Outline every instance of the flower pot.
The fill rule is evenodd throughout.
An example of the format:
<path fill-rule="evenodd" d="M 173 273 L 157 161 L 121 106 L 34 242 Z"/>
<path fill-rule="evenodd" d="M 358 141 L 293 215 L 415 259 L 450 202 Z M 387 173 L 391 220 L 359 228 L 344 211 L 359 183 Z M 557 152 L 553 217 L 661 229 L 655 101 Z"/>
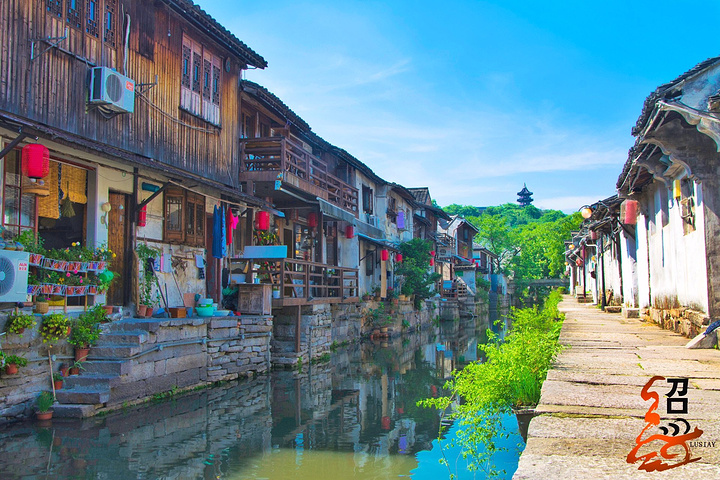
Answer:
<path fill-rule="evenodd" d="M 512 408 L 513 413 L 515 414 L 521 436 L 526 443 L 528 431 L 530 420 L 535 416 L 535 406 L 523 406 L 525 407 Z"/>
<path fill-rule="evenodd" d="M 17 364 L 12 363 L 8 363 L 5 367 L 5 373 L 9 375 L 17 374 L 18 372 L 18 368 Z"/>
<path fill-rule="evenodd" d="M 71 376 L 78 375 L 79 375 L 79 369 L 78 367 L 74 367 L 69 369 L 69 373 Z"/>
<path fill-rule="evenodd" d="M 44 314 L 48 313 L 49 309 L 49 303 L 47 302 L 35 302 L 35 306 L 34 309 L 35 313 L 42 314 Z"/>
<path fill-rule="evenodd" d="M 67 377 L 69 374 L 69 367 L 67 366 L 61 366 L 59 370 L 61 374 L 63 377 Z"/>
<path fill-rule="evenodd" d="M 47 410 L 49 411 L 41 412 L 36 412 L 36 416 L 37 420 L 49 420 L 51 419 L 53 415 L 53 411 L 51 410 Z"/>
<path fill-rule="evenodd" d="M 172 318 L 185 318 L 187 314 L 187 310 L 186 307 L 170 307 L 169 310 L 170 314 Z"/>
<path fill-rule="evenodd" d="M 63 381 L 61 380 L 55 380 L 54 382 L 53 380 L 55 390 L 59 390 L 62 389 L 63 383 Z"/>
<path fill-rule="evenodd" d="M 102 307 L 107 315 L 111 315 L 113 313 L 114 307 L 111 305 L 106 305 Z"/>
<path fill-rule="evenodd" d="M 145 305 L 138 305 L 137 308 L 137 317 L 140 318 L 145 318 L 147 309 L 148 307 Z"/>
<path fill-rule="evenodd" d="M 85 361 L 87 358 L 89 352 L 89 348 L 75 348 L 75 360 L 78 361 Z"/>

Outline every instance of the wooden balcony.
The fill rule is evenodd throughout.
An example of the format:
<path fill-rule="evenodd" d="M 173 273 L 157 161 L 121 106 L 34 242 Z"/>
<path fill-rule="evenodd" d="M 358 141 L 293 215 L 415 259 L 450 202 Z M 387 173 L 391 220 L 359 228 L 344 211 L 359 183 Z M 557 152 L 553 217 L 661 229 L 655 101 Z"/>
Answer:
<path fill-rule="evenodd" d="M 252 262 L 260 267 L 249 270 L 264 281 L 272 283 L 273 287 L 279 287 L 279 298 L 273 298 L 273 307 L 314 304 L 333 303 L 350 303 L 358 301 L 358 269 L 347 268 L 292 259 L 253 259 Z"/>
<path fill-rule="evenodd" d="M 241 139 L 241 154 L 240 181 L 249 182 L 270 182 L 274 185 L 279 180 L 284 184 L 288 184 L 310 195 L 319 197 L 358 216 L 358 190 L 328 172 L 327 164 L 306 150 L 298 143 L 288 138 L 280 136 L 270 137 Z"/>

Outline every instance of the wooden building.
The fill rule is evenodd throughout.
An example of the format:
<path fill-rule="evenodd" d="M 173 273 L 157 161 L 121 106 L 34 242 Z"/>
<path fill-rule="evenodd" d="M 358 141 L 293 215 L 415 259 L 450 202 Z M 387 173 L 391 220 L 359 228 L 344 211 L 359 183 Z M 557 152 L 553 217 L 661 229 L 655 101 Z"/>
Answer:
<path fill-rule="evenodd" d="M 33 229 L 54 246 L 63 247 L 74 241 L 93 247 L 107 243 L 118 256 L 113 266 L 122 280 L 112 286 L 107 301 L 117 304 L 135 303 L 131 287 L 138 272 L 131 259 L 139 241 L 163 252 L 159 259 L 173 263 L 160 271 L 161 281 L 169 286 L 169 303 L 182 305 L 182 293 L 219 294 L 221 263 L 203 252 L 212 244 L 212 213 L 216 207 L 240 213 L 248 208 L 270 205 L 241 191 L 237 175 L 242 155 L 239 83 L 243 69 L 266 67 L 266 61 L 189 0 L 158 0 L 145 3 L 127 0 L 8 0 L 0 3 L 0 134 L 3 144 L 3 207 L 6 212 L 22 211 L 3 217 L 3 227 L 15 231 Z M 52 192 L 48 201 L 9 188 L 19 180 L 19 147 L 36 142 L 48 146 L 54 167 L 46 180 Z M 54 204 L 69 188 L 74 195 L 76 217 L 68 219 L 58 214 L 56 208 L 45 209 L 44 203 Z M 76 188 L 63 180 L 76 169 L 83 172 Z M 138 214 L 144 206 L 145 226 L 138 225 Z"/>

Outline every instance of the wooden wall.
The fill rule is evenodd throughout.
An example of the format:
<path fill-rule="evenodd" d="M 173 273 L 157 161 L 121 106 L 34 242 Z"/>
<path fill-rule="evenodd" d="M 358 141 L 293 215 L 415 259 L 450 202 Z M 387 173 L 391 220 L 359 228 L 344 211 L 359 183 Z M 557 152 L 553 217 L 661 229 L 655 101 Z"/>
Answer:
<path fill-rule="evenodd" d="M 99 39 L 66 25 L 65 19 L 53 15 L 47 11 L 45 0 L 0 0 L 0 111 L 5 111 L 141 155 L 232 185 L 237 177 L 239 148 L 239 101 L 238 82 L 242 63 L 158 0 L 117 0 L 118 21 L 116 47 L 112 48 L 102 43 L 102 26 Z M 155 107 L 136 96 L 134 113 L 120 115 L 110 119 L 103 118 L 97 110 L 86 111 L 88 65 L 83 61 L 53 48 L 31 62 L 31 39 L 65 36 L 66 27 L 69 37 L 58 45 L 98 66 L 109 66 L 123 74 L 123 60 L 125 21 L 123 13 L 130 14 L 130 34 L 127 73 L 136 83 L 153 83 L 158 75 L 158 85 L 143 91 Z M 230 74 L 222 68 L 221 85 L 221 128 L 217 128 L 202 119 L 179 109 L 180 99 L 183 33 L 187 34 L 223 59 L 230 57 L 231 67 Z M 36 42 L 36 53 L 47 48 L 48 43 Z"/>

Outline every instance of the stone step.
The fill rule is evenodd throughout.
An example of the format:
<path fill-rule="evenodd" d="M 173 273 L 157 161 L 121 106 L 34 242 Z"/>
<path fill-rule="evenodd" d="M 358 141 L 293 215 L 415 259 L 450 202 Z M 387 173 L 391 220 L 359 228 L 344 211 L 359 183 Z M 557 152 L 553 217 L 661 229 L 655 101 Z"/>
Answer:
<path fill-rule="evenodd" d="M 106 345 L 97 345 L 92 348 L 87 360 L 91 361 L 99 357 L 100 359 L 104 358 L 123 359 L 141 352 L 146 349 L 145 347 L 140 345 L 120 344 L 113 344 L 109 343 Z"/>
<path fill-rule="evenodd" d="M 83 364 L 84 369 L 83 374 L 87 374 L 110 375 L 117 376 L 129 374 L 133 368 L 129 361 L 113 361 L 91 360 Z"/>
<path fill-rule="evenodd" d="M 145 343 L 149 340 L 149 334 L 147 331 L 137 330 L 133 331 L 128 329 L 128 331 L 112 332 L 105 333 L 101 335 L 96 345 L 97 346 L 105 346 L 109 344 L 139 345 Z"/>
<path fill-rule="evenodd" d="M 63 389 L 67 389 L 91 387 L 95 387 L 104 389 L 108 389 L 120 383 L 120 377 L 116 375 L 87 374 L 84 372 L 80 375 L 74 375 L 65 378 Z"/>
<path fill-rule="evenodd" d="M 52 406 L 53 412 L 53 418 L 87 418 L 93 416 L 97 408 L 97 405 L 85 404 L 56 404 Z"/>
<path fill-rule="evenodd" d="M 94 405 L 106 403 L 110 397 L 110 393 L 109 389 L 104 389 L 85 387 L 79 388 L 62 389 L 56 391 L 56 397 L 59 403 L 64 404 L 81 404 Z"/>
<path fill-rule="evenodd" d="M 159 328 L 160 321 L 164 319 L 126 319 L 121 321 L 110 324 L 109 332 L 114 332 L 135 331 L 139 330 L 147 332 L 156 332 Z"/>

